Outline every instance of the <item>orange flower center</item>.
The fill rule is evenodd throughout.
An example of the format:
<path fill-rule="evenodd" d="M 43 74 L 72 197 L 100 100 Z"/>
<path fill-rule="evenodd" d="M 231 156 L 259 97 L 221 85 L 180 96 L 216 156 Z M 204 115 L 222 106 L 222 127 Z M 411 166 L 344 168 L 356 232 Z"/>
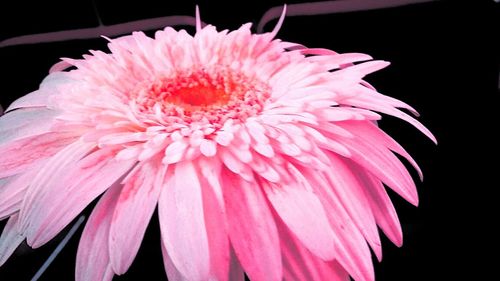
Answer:
<path fill-rule="evenodd" d="M 187 88 L 183 88 L 179 89 L 170 96 L 165 99 L 165 102 L 188 106 L 199 107 L 214 105 L 219 105 L 226 104 L 229 100 L 230 95 L 223 90 L 217 88 L 212 85 L 204 86 L 206 85 L 198 85 L 193 87 Z"/>
<path fill-rule="evenodd" d="M 179 72 L 173 77 L 168 77 L 141 84 L 137 87 L 137 91 L 133 91 L 131 96 L 135 101 L 141 113 L 157 113 L 159 109 L 165 117 L 179 117 L 188 123 L 205 119 L 212 123 L 221 123 L 229 118 L 236 119 L 245 119 L 258 113 L 262 110 L 264 102 L 269 96 L 270 91 L 267 85 L 254 78 L 249 77 L 228 68 L 220 67 L 211 67 L 210 71 L 203 69 L 186 72 Z"/>

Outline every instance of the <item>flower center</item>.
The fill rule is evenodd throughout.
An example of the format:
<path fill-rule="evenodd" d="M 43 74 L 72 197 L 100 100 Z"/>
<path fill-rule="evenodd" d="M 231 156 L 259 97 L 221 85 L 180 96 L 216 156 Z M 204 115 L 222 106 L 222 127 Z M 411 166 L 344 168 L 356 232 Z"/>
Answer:
<path fill-rule="evenodd" d="M 163 120 L 171 120 L 176 123 L 188 123 L 199 122 L 217 124 L 222 125 L 228 118 L 243 120 L 262 111 L 264 103 L 270 95 L 269 86 L 255 78 L 251 78 L 226 67 L 210 67 L 210 70 L 202 69 L 186 72 L 179 71 L 172 77 L 164 77 L 151 82 L 141 83 L 131 95 L 138 107 L 139 113 L 161 115 Z"/>
<path fill-rule="evenodd" d="M 190 85 L 189 87 L 183 88 L 178 89 L 172 92 L 169 96 L 165 97 L 165 102 L 173 104 L 177 104 L 186 107 L 191 107 L 192 109 L 198 107 L 205 107 L 215 105 L 221 105 L 225 104 L 229 101 L 230 95 L 222 89 L 215 87 L 211 85 L 199 85 Z"/>

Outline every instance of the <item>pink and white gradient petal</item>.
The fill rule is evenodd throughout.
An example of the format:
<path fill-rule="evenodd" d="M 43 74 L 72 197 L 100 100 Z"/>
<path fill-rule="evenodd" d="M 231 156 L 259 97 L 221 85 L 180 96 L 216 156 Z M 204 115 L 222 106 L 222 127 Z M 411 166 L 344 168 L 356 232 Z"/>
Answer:
<path fill-rule="evenodd" d="M 98 203 L 94 209 L 86 224 L 81 237 L 76 258 L 75 281 L 99 280 L 106 281 L 111 281 L 114 275 L 113 269 L 111 263 L 109 251 L 109 235 L 111 226 L 112 216 L 119 198 L 122 187 L 120 184 L 115 184 L 100 198 Z"/>
<path fill-rule="evenodd" d="M 193 163 L 186 162 L 177 164 L 177 165 L 167 172 L 167 177 L 160 196 L 158 209 L 162 234 L 162 242 L 167 251 L 172 262 L 179 272 L 188 280 L 207 280 L 210 273 L 210 260 L 209 245 L 203 209 L 203 199 L 201 185 Z"/>
<path fill-rule="evenodd" d="M 20 233 L 17 229 L 17 225 L 19 218 L 19 214 L 13 214 L 9 219 L 3 230 L 3 231 L 0 237 L 0 266 L 3 265 L 14 252 L 18 247 L 26 238 L 25 236 Z"/>
<path fill-rule="evenodd" d="M 262 280 L 280 280 L 282 277 L 282 268 L 279 244 L 279 239 L 277 229 L 270 210 L 261 190 L 256 187 L 257 183 L 251 183 L 244 180 L 229 170 L 223 169 L 222 174 L 224 199 L 226 207 L 229 236 L 237 257 L 251 280 L 261 281 Z"/>
<path fill-rule="evenodd" d="M 128 269 L 132 263 L 138 251 L 144 236 L 145 232 L 158 201 L 165 173 L 165 169 L 161 164 L 158 158 L 156 161 L 147 162 L 134 168 L 123 181 L 124 186 L 121 191 L 115 207 L 111 221 L 111 226 L 109 232 L 109 250 L 112 267 L 115 273 L 119 275 L 124 274 Z"/>

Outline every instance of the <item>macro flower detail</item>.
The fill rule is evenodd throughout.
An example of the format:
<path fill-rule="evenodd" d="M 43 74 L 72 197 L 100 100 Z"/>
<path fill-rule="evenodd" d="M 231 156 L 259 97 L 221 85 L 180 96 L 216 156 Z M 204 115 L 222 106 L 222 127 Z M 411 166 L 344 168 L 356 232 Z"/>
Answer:
<path fill-rule="evenodd" d="M 157 31 L 153 39 L 140 32 L 108 41 L 109 53 L 94 51 L 80 59 L 65 59 L 53 67 L 38 89 L 12 103 L 0 120 L 0 219 L 9 219 L 0 239 L 0 266 L 25 239 L 32 248 L 40 247 L 52 239 L 77 217 L 88 205 L 97 200 L 82 234 L 77 254 L 75 280 L 108 280 L 127 271 L 137 254 L 147 226 L 157 206 L 161 231 L 161 247 L 168 280 L 244 280 L 244 272 L 253 280 L 350 280 L 375 280 L 370 250 L 381 260 L 382 252 L 377 225 L 395 245 L 402 245 L 401 227 L 385 186 L 390 188 L 414 205 L 418 205 L 418 195 L 411 176 L 395 154 L 405 157 L 423 178 L 419 167 L 400 145 L 378 127 L 379 113 L 395 116 L 413 125 L 435 142 L 433 134 L 402 109 L 417 114 L 409 105 L 379 93 L 362 78 L 387 66 L 388 62 L 372 60 L 369 55 L 354 53 L 340 54 L 327 49 L 311 48 L 274 38 L 283 21 L 283 17 L 271 33 L 252 34 L 248 23 L 233 31 L 218 31 L 211 24 L 202 28 L 198 22 L 195 36 L 169 27 Z"/>

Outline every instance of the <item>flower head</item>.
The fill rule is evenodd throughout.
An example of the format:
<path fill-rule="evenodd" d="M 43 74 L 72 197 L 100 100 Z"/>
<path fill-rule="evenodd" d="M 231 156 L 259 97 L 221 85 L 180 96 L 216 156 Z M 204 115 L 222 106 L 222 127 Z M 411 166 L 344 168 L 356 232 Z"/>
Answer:
<path fill-rule="evenodd" d="M 92 51 L 82 59 L 65 59 L 53 68 L 38 90 L 16 100 L 0 119 L 0 218 L 9 220 L 0 240 L 0 263 L 4 262 L 24 238 L 35 249 L 54 237 L 88 205 L 102 194 L 84 229 L 77 254 L 76 280 L 111 280 L 113 274 L 125 274 L 136 255 L 153 212 L 158 205 L 164 262 L 170 280 L 243 280 L 243 270 L 253 280 L 347 280 L 349 275 L 358 280 L 374 280 L 369 246 L 380 259 L 381 248 L 377 224 L 396 245 L 403 243 L 400 225 L 383 183 L 415 205 L 419 201 L 411 176 L 393 152 L 403 156 L 421 172 L 403 148 L 377 126 L 378 112 L 398 117 L 412 124 L 434 141 L 432 134 L 415 119 L 397 108 L 415 111 L 403 102 L 378 93 L 362 77 L 389 65 L 363 54 L 340 54 L 324 49 L 313 49 L 274 38 L 282 19 L 274 32 L 252 35 L 249 23 L 232 32 L 219 32 L 212 26 L 198 27 L 195 36 L 168 27 L 149 38 L 141 32 L 111 40 L 108 46 L 111 52 Z M 73 70 L 65 71 L 63 66 L 74 66 Z"/>

